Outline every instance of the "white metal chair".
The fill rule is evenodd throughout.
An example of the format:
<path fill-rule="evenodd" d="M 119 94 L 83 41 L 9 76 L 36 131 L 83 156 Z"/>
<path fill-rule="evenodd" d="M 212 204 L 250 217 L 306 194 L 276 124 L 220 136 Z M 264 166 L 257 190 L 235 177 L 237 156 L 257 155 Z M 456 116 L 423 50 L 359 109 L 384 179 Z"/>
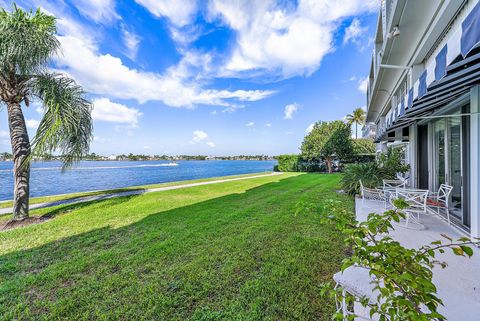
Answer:
<path fill-rule="evenodd" d="M 448 185 L 444 184 L 441 184 L 437 192 L 430 192 L 429 196 L 427 200 L 427 204 L 428 208 L 435 208 L 437 213 L 440 217 L 440 209 L 444 209 L 448 224 L 450 224 L 450 215 L 449 211 L 450 205 L 450 195 L 453 190 L 453 186 Z"/>
<path fill-rule="evenodd" d="M 383 182 L 383 188 L 385 189 L 389 189 L 394 188 L 392 189 L 401 188 L 405 188 L 406 186 L 406 180 L 396 179 L 392 180 L 384 179 Z"/>
<path fill-rule="evenodd" d="M 375 188 L 368 188 L 364 186 L 361 180 L 359 180 L 360 185 L 360 189 L 362 200 L 362 204 L 364 204 L 366 198 L 367 199 L 376 201 L 380 201 L 384 202 L 384 206 L 386 209 L 386 204 L 387 198 L 386 200 L 385 194 L 382 190 Z"/>
<path fill-rule="evenodd" d="M 397 187 L 398 188 L 405 188 L 406 184 L 406 181 L 402 179 L 383 179 L 382 182 L 383 184 L 381 188 L 383 190 L 385 198 L 385 208 L 387 208 L 387 204 L 389 203 L 391 197 L 395 196 Z"/>
<path fill-rule="evenodd" d="M 405 227 L 408 228 L 410 223 L 418 225 L 420 229 L 424 229 L 425 227 L 420 220 L 420 214 L 428 214 L 427 202 L 429 191 L 420 189 L 408 189 L 396 188 L 396 198 L 400 198 L 404 199 L 408 206 L 404 211 L 406 215 L 406 220 Z"/>

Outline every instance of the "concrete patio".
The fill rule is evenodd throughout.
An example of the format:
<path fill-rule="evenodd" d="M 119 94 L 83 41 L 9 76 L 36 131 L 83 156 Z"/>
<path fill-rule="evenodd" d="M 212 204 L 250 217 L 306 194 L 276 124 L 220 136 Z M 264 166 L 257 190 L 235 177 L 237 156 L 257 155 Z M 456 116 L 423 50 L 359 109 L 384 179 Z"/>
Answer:
<path fill-rule="evenodd" d="M 434 267 L 433 280 L 438 290 L 438 295 L 445 304 L 439 308 L 439 312 L 445 316 L 449 321 L 480 321 L 480 249 L 474 248 L 474 255 L 470 258 L 459 257 L 448 251 L 443 254 L 438 254 L 437 259 L 448 264 L 447 268 Z M 434 241 L 444 239 L 440 234 L 445 234 L 456 240 L 465 235 L 455 228 L 449 225 L 437 216 L 429 215 L 422 215 L 421 220 L 427 229 L 421 230 L 410 229 L 400 225 L 396 225 L 391 233 L 392 237 L 406 247 L 417 248 Z M 368 272 L 360 268 L 354 268 L 349 271 L 345 271 L 344 275 L 336 275 L 336 281 L 341 284 L 346 281 L 354 284 L 354 292 L 362 294 L 371 290 L 371 285 L 358 278 L 368 278 Z M 381 213 L 385 210 L 383 202 L 367 200 L 363 201 L 356 198 L 356 214 L 357 220 L 362 221 L 366 220 L 368 214 L 373 212 Z M 356 314 L 363 315 L 360 308 L 356 306 Z"/>

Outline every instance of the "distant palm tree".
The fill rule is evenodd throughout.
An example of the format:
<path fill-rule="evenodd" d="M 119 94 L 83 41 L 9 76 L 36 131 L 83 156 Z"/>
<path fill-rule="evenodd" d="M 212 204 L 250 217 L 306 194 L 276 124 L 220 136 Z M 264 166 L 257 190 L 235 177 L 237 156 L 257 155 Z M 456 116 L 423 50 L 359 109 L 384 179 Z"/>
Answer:
<path fill-rule="evenodd" d="M 357 140 L 357 128 L 358 124 L 362 124 L 361 125 L 365 124 L 366 116 L 364 109 L 360 108 L 356 108 L 353 112 L 352 114 L 348 114 L 346 117 L 346 120 L 349 125 L 353 125 L 351 124 L 355 123 L 355 137 Z"/>
<path fill-rule="evenodd" d="M 55 18 L 44 13 L 39 10 L 26 12 L 13 5 L 11 13 L 0 8 L 0 107 L 3 102 L 7 108 L 14 167 L 14 193 L 13 220 L 22 220 L 29 216 L 29 190 L 30 162 L 32 158 L 57 152 L 62 156 L 64 169 L 87 153 L 92 136 L 91 103 L 84 98 L 84 90 L 71 79 L 63 75 L 49 72 L 48 65 L 52 56 L 58 52 L 60 45 L 55 35 L 56 31 Z M 33 99 L 42 103 L 44 114 L 39 124 L 35 137 L 30 142 L 22 109 L 22 102 L 27 108 Z"/>

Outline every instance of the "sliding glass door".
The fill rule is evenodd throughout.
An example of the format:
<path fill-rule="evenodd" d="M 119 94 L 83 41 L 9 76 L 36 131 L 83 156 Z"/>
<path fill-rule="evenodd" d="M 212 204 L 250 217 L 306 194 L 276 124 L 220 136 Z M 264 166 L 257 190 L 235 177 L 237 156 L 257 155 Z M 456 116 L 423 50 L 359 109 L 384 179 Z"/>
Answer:
<path fill-rule="evenodd" d="M 469 220 L 467 216 L 465 195 L 464 190 L 464 180 L 465 164 L 464 160 L 466 153 L 466 148 L 463 124 L 462 121 L 465 122 L 465 118 L 460 116 L 461 108 L 456 111 L 449 113 L 448 117 L 443 118 L 432 122 L 432 154 L 433 169 L 432 190 L 437 191 L 441 184 L 445 184 L 453 186 L 453 188 L 450 199 L 450 213 L 457 218 L 462 224 L 467 225 Z M 458 117 L 454 116 L 458 113 Z"/>

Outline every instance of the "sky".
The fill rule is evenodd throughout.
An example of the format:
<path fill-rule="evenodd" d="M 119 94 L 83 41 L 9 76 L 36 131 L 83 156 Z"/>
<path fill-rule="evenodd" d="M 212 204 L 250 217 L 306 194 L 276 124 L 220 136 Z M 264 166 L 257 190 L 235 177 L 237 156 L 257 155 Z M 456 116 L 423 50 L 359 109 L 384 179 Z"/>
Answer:
<path fill-rule="evenodd" d="M 104 155 L 127 153 L 179 155 L 183 154 L 222 155 L 296 153 L 306 133 L 314 122 L 341 119 L 356 108 L 365 106 L 366 79 L 369 69 L 379 0 L 181 0 L 18 0 L 17 5 L 27 10 L 39 8 L 57 18 L 58 37 L 62 50 L 51 62 L 52 71 L 67 74 L 85 89 L 93 104 L 94 136 L 90 151 Z M 40 101 L 35 101 L 24 111 L 30 137 L 34 136 L 43 111 Z M 11 151 L 6 112 L 4 107 L 0 111 L 0 151 Z M 0 0 L 0 6 L 8 10 L 13 2 Z"/>

